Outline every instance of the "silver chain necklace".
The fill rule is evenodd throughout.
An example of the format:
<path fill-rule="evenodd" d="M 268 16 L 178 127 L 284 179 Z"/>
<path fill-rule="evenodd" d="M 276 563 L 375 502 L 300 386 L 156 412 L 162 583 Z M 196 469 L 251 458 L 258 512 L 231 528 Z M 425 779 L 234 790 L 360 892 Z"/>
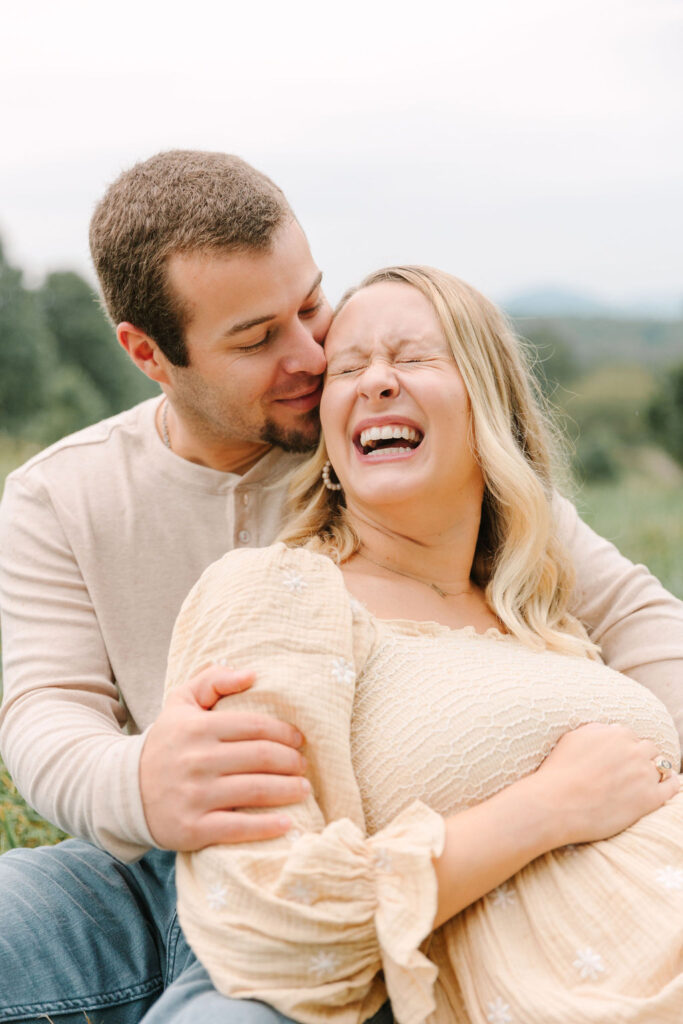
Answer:
<path fill-rule="evenodd" d="M 168 399 L 165 399 L 162 414 L 162 436 L 163 442 L 166 448 L 172 451 L 168 428 L 168 414 L 169 404 Z"/>

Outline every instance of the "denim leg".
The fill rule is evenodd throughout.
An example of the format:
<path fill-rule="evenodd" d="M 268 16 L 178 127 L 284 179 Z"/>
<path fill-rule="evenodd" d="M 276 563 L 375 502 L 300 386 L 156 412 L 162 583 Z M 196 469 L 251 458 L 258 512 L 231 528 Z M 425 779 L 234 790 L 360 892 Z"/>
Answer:
<path fill-rule="evenodd" d="M 227 1024 L 292 1024 L 292 1020 L 266 1004 L 255 1000 L 234 1000 L 221 995 L 214 987 L 206 971 L 198 962 L 194 962 L 186 968 L 166 990 L 142 1020 L 141 1024 Z M 393 1024 L 393 1016 L 388 1002 L 366 1024 Z"/>
<path fill-rule="evenodd" d="M 140 1024 L 224 1024 L 281 1024 L 290 1020 L 277 1011 L 263 1003 L 251 1000 L 232 1000 L 220 994 L 214 987 L 205 969 L 195 959 L 166 990 L 144 1017 Z"/>
<path fill-rule="evenodd" d="M 55 847 L 13 850 L 0 857 L 0 1022 L 33 1022 L 48 1015 L 57 1024 L 85 1024 L 86 1013 L 92 1024 L 137 1024 L 176 972 L 184 970 L 191 956 L 175 916 L 174 854 L 155 850 L 135 864 L 125 864 L 86 842 L 71 839 Z"/>

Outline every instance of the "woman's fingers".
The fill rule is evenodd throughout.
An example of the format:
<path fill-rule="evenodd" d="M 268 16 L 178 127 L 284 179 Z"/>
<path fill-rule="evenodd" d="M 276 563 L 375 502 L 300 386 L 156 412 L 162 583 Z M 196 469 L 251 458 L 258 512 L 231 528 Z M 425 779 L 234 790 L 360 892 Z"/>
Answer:
<path fill-rule="evenodd" d="M 607 838 L 628 827 L 663 804 L 677 792 L 679 784 L 677 777 L 661 780 L 654 761 L 662 754 L 660 748 L 650 740 L 641 740 L 627 726 L 590 723 L 569 732 L 562 737 L 537 773 L 553 816 L 554 830 L 568 842 L 584 842 Z"/>

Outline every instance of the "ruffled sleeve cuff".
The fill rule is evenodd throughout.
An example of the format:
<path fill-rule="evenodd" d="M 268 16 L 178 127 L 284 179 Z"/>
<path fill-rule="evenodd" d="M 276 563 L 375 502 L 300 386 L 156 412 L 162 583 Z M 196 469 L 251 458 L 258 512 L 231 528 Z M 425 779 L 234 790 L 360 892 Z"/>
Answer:
<path fill-rule="evenodd" d="M 320 832 L 302 832 L 277 840 L 231 848 L 210 848 L 199 854 L 180 855 L 177 863 L 180 920 L 188 940 L 208 970 L 217 989 L 230 997 L 262 999 L 286 1014 L 309 1024 L 333 1020 L 345 1024 L 360 1021 L 376 1010 L 383 999 L 376 974 L 382 969 L 397 1024 L 424 1024 L 435 1008 L 433 990 L 438 971 L 419 948 L 430 934 L 437 907 L 437 884 L 433 861 L 443 850 L 445 826 L 442 817 L 416 801 L 373 837 L 367 838 L 348 818 L 331 823 Z"/>
<path fill-rule="evenodd" d="M 377 904 L 375 924 L 386 985 L 396 1020 L 401 1024 L 422 1024 L 436 1008 L 433 991 L 438 969 L 418 948 L 431 933 L 437 909 L 438 889 L 433 860 L 443 852 L 445 838 L 444 818 L 417 800 L 403 811 L 384 829 L 368 841 L 374 856 L 376 872 Z"/>

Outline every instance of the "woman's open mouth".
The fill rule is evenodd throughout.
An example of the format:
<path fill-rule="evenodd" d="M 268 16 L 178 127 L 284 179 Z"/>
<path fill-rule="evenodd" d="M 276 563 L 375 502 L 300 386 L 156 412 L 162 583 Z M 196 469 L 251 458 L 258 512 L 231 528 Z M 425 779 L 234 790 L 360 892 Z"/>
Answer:
<path fill-rule="evenodd" d="M 354 439 L 354 445 L 361 455 L 369 458 L 399 456 L 409 455 L 421 445 L 424 435 L 420 430 L 407 424 L 392 423 L 376 426 L 370 426 L 360 431 Z"/>

